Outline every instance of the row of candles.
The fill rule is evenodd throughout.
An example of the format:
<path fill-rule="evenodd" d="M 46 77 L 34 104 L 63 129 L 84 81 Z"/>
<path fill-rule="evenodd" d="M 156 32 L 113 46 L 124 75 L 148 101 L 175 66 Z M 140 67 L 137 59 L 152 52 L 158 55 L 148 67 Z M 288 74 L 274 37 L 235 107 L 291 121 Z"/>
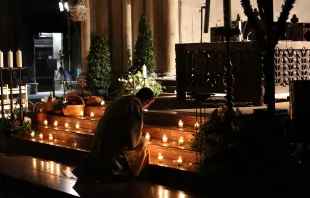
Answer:
<path fill-rule="evenodd" d="M 162 164 L 164 160 L 164 156 L 160 153 L 158 155 L 158 163 L 161 164 Z M 179 157 L 176 161 L 179 166 L 181 166 L 183 164 L 183 160 L 182 157 Z"/>
<path fill-rule="evenodd" d="M 22 67 L 22 52 L 19 50 L 17 50 L 16 55 L 16 66 L 20 68 Z M 8 66 L 9 68 L 13 68 L 13 53 L 14 52 L 10 51 L 8 53 Z M 4 52 L 0 51 L 0 66 L 1 68 L 4 67 L 3 60 L 3 53 Z"/>
<path fill-rule="evenodd" d="M 183 128 L 184 124 L 182 120 L 179 120 L 178 125 L 180 128 Z M 197 131 L 198 129 L 200 126 L 200 125 L 197 121 L 194 125 L 194 126 Z"/>
<path fill-rule="evenodd" d="M 58 121 L 54 121 L 53 125 L 55 126 L 53 127 L 58 127 Z M 80 126 L 78 122 L 75 126 L 76 129 L 80 129 Z M 48 126 L 48 122 L 46 119 L 44 122 L 45 127 L 46 126 Z M 69 128 L 69 124 L 67 123 L 66 122 L 64 126 L 66 127 L 64 128 Z"/>
<path fill-rule="evenodd" d="M 164 143 L 168 143 L 168 137 L 165 135 L 163 135 L 162 142 Z M 182 146 L 184 144 L 184 140 L 183 137 L 179 137 L 181 138 L 178 140 L 179 145 Z M 149 133 L 146 133 L 145 136 L 146 140 L 149 141 L 150 141 L 151 138 Z"/>

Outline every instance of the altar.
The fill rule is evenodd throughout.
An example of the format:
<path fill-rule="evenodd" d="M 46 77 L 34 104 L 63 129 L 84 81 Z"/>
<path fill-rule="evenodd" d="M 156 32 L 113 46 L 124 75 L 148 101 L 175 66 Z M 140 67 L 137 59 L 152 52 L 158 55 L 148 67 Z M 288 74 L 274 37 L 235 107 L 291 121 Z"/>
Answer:
<path fill-rule="evenodd" d="M 193 93 L 224 93 L 224 83 L 223 83 L 225 60 L 225 52 L 226 42 L 220 43 L 204 43 L 176 44 L 176 50 L 177 96 L 179 100 L 186 100 L 186 92 Z M 234 82 L 233 91 L 235 102 L 246 102 L 258 106 L 263 105 L 263 95 L 264 93 L 262 77 L 262 64 L 261 51 L 256 42 L 231 42 L 231 60 L 233 67 Z M 310 42 L 280 41 L 275 49 L 275 84 L 284 86 L 289 85 L 290 80 L 301 80 L 310 79 Z"/>

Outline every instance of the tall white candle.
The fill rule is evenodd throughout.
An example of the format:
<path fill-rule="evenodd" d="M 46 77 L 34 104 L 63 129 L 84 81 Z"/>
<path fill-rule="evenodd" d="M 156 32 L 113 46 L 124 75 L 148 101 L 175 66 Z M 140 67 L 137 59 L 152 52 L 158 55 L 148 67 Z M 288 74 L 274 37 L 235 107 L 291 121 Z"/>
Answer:
<path fill-rule="evenodd" d="M 239 37 L 239 41 L 242 41 L 242 21 L 240 21 L 239 20 L 238 25 L 240 32 Z"/>
<path fill-rule="evenodd" d="M 8 67 L 11 68 L 13 67 L 13 53 L 14 52 L 10 51 L 8 53 Z"/>
<path fill-rule="evenodd" d="M 3 67 L 3 53 L 0 49 L 0 67 Z"/>
<path fill-rule="evenodd" d="M 143 65 L 142 70 L 142 72 L 143 78 L 147 78 L 147 69 L 146 65 Z"/>
<path fill-rule="evenodd" d="M 21 69 L 22 65 L 22 52 L 19 50 L 17 50 L 16 55 L 16 61 L 17 67 L 20 67 Z"/>

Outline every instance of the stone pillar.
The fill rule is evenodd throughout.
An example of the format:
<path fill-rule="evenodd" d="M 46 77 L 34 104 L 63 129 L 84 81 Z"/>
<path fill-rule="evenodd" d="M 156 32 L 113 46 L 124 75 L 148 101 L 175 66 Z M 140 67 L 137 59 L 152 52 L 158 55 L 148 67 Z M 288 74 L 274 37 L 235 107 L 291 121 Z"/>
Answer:
<path fill-rule="evenodd" d="M 96 16 L 95 22 L 96 26 L 96 34 L 104 36 L 106 39 L 110 39 L 108 38 L 109 36 L 109 0 L 96 0 L 95 4 Z"/>
<path fill-rule="evenodd" d="M 132 25 L 132 0 L 124 0 L 122 1 L 123 25 L 123 71 L 126 71 L 130 65 L 128 64 L 129 60 L 132 61 L 132 54 L 133 56 L 132 49 Z"/>
<path fill-rule="evenodd" d="M 141 15 L 143 12 L 143 0 L 132 0 L 132 44 L 133 42 L 132 46 L 134 47 L 138 36 L 138 27 Z"/>
<path fill-rule="evenodd" d="M 149 24 L 152 31 L 153 34 L 154 32 L 154 21 L 153 23 L 154 18 L 153 14 L 154 0 L 143 0 L 146 1 L 146 14 L 148 21 Z"/>
<path fill-rule="evenodd" d="M 160 69 L 162 68 L 163 56 L 163 39 L 162 41 L 163 35 L 163 26 L 162 22 L 163 20 L 162 1 L 164 0 L 155 0 L 153 3 L 153 30 L 154 28 L 153 34 L 155 50 L 156 60 L 156 71 L 159 72 L 160 72 L 164 69 Z"/>
<path fill-rule="evenodd" d="M 164 74 L 167 75 L 175 75 L 176 71 L 175 70 L 175 46 L 176 42 L 178 17 L 177 14 L 177 4 L 178 6 L 177 0 L 164 0 L 162 1 L 163 15 L 163 27 L 164 25 L 163 32 L 163 54 L 163 66 L 159 72 Z"/>
<path fill-rule="evenodd" d="M 87 57 L 89 50 L 91 37 L 90 36 L 91 33 L 90 24 L 91 10 L 89 2 L 91 0 L 84 0 L 84 1 L 86 8 L 89 8 L 89 14 L 87 18 L 87 20 L 81 22 L 81 55 L 82 69 L 81 67 L 82 73 L 80 74 L 85 76 L 86 73 L 88 68 L 87 63 Z"/>

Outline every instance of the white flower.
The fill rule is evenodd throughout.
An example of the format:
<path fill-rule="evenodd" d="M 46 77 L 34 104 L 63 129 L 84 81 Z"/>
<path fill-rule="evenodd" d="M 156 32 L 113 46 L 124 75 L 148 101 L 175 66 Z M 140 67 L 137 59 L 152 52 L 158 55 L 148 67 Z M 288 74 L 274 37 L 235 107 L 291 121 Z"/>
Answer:
<path fill-rule="evenodd" d="M 136 89 L 140 89 L 141 87 L 142 86 L 138 85 L 137 84 Z"/>
<path fill-rule="evenodd" d="M 133 80 L 131 77 L 129 80 L 130 84 Z"/>
<path fill-rule="evenodd" d="M 31 118 L 25 116 L 24 118 L 24 122 L 28 122 L 31 123 Z"/>

